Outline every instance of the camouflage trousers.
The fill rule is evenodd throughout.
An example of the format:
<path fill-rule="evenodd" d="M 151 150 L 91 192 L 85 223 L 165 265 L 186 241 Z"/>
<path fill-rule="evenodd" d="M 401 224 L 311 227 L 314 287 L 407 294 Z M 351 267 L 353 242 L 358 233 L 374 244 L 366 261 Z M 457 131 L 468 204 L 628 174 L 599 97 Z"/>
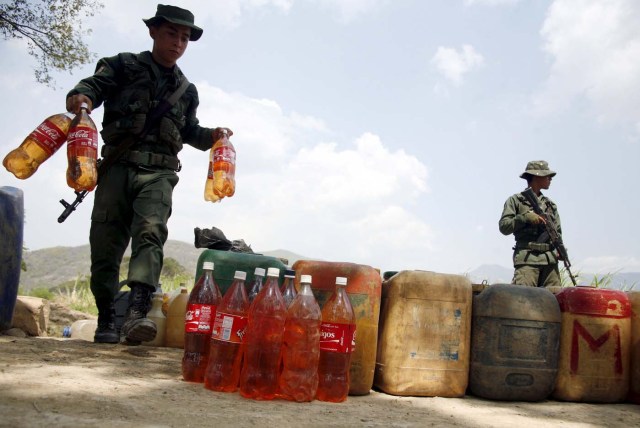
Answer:
<path fill-rule="evenodd" d="M 116 163 L 101 176 L 97 187 L 91 219 L 90 239 L 91 255 L 91 290 L 97 302 L 113 298 L 119 289 L 120 266 L 126 248 L 131 240 L 131 255 L 127 279 L 129 283 L 137 282 L 157 287 L 163 263 L 163 247 L 168 235 L 167 223 L 171 214 L 173 190 L 178 181 L 178 177 L 174 171 L 167 169 L 155 169 Z"/>
<path fill-rule="evenodd" d="M 561 281 L 558 266 L 557 264 L 550 264 L 548 265 L 526 265 L 516 266 L 512 283 L 513 284 L 537 287 L 549 287 L 553 286 L 557 287 L 561 287 Z"/>

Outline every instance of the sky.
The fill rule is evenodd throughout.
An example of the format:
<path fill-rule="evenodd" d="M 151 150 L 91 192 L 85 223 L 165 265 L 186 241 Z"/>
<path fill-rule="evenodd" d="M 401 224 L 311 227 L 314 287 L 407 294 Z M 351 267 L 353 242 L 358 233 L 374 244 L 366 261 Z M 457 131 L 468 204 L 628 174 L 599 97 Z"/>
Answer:
<path fill-rule="evenodd" d="M 199 41 L 191 42 L 178 64 L 200 94 L 198 116 L 203 127 L 231 127 L 237 155 L 236 194 L 217 203 L 205 202 L 203 196 L 209 154 L 187 145 L 179 155 L 183 164 L 169 225 L 169 239 L 193 242 L 195 228 L 219 227 L 229 239 L 242 239 L 256 251 L 288 250 L 309 258 L 366 264 L 384 271 L 410 268 L 462 275 L 488 263 L 511 268 L 513 236 L 502 236 L 497 227 L 505 200 L 527 186 L 519 177 L 529 160 L 545 159 L 557 174 L 545 194 L 557 203 L 573 272 L 640 272 L 638 213 L 640 202 L 634 180 L 640 154 L 640 2 L 633 0 L 214 0 L 173 1 L 174 5 L 190 9 L 205 32 Z M 0 155 L 14 149 L 45 117 L 64 111 L 66 93 L 82 78 L 93 74 L 95 62 L 67 73 L 55 73 L 55 89 L 36 83 L 25 41 L 0 41 L 0 116 Z M 23 241 L 29 250 L 87 244 L 93 194 L 61 225 L 56 221 L 63 208 L 57 201 L 75 196 L 65 182 L 66 158 L 63 147 L 28 180 L 18 180 L 2 167 L 0 184 L 24 190 L 26 221 Z M 96 17 L 82 21 L 93 33 L 84 39 L 97 58 L 152 49 L 152 43 L 142 19 L 155 15 L 156 2 L 109 0 Z M 91 114 L 100 129 L 103 111 L 100 106 Z"/>

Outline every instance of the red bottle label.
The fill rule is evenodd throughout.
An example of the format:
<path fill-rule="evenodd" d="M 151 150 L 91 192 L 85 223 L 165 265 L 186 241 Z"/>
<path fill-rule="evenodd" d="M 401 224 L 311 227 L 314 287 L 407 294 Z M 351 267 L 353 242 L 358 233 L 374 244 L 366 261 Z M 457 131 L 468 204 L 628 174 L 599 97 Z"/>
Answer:
<path fill-rule="evenodd" d="M 185 333 L 211 333 L 214 316 L 216 307 L 214 305 L 200 304 L 189 304 L 185 316 Z"/>
<path fill-rule="evenodd" d="M 242 343 L 247 324 L 247 316 L 217 312 L 215 318 L 212 334 L 212 339 L 235 343 Z"/>
<path fill-rule="evenodd" d="M 207 176 L 208 179 L 213 179 L 214 175 L 213 174 L 214 171 L 213 166 L 213 162 L 210 161 L 209 164 Z"/>
<path fill-rule="evenodd" d="M 97 157 L 98 139 L 96 130 L 85 126 L 79 126 L 69 131 L 68 139 L 68 149 L 75 153 L 76 156 L 80 156 Z"/>
<path fill-rule="evenodd" d="M 215 163 L 220 162 L 235 163 L 236 157 L 235 150 L 228 146 L 221 146 L 214 149 L 213 156 L 213 162 Z"/>
<path fill-rule="evenodd" d="M 355 334 L 356 326 L 351 324 L 333 323 L 328 323 L 322 322 L 320 330 L 320 350 L 324 351 L 344 353 L 352 353 L 355 349 Z"/>
<path fill-rule="evenodd" d="M 49 157 L 63 144 L 67 137 L 65 133 L 53 123 L 47 119 L 38 126 L 29 136 L 46 152 Z"/>

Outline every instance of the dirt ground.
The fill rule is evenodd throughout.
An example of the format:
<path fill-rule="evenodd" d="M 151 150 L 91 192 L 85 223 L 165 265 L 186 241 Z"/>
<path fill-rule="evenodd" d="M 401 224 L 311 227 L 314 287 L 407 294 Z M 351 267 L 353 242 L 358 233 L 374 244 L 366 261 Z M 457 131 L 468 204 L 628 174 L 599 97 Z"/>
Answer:
<path fill-rule="evenodd" d="M 452 426 L 457 427 L 640 427 L 640 406 L 629 404 L 604 405 L 548 401 L 537 403 L 487 401 L 469 396 L 462 398 L 439 398 L 397 397 L 374 391 L 367 396 L 351 397 L 344 403 L 334 404 L 315 401 L 311 403 L 295 403 L 278 400 L 262 402 L 242 398 L 239 394 L 215 393 L 206 389 L 200 384 L 182 382 L 180 368 L 182 349 L 95 344 L 79 340 L 55 338 L 19 338 L 0 335 L 0 427 L 71 427 L 90 426 L 111 427 L 131 426 L 142 427 L 195 427 L 206 426 L 263 427 L 327 427 L 331 426 L 400 427 Z"/>

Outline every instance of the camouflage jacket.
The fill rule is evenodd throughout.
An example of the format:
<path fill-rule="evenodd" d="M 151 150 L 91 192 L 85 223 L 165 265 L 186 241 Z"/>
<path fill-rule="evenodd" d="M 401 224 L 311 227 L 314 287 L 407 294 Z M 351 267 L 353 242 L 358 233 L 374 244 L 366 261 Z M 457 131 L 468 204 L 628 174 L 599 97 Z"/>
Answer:
<path fill-rule="evenodd" d="M 540 244 L 549 244 L 549 238 L 543 223 L 537 224 L 526 223 L 524 219 L 524 213 L 534 210 L 522 194 L 518 193 L 508 198 L 504 205 L 502 215 L 499 221 L 499 231 L 505 235 L 513 234 L 516 242 L 514 247 L 513 260 L 514 266 L 529 265 L 545 265 L 558 263 L 557 254 L 555 250 L 551 248 L 544 249 Z M 562 237 L 560 219 L 556 204 L 547 197 L 541 194 L 539 198 L 540 207 L 557 227 L 558 236 Z"/>
<path fill-rule="evenodd" d="M 102 137 L 105 145 L 116 145 L 128 134 L 141 132 L 147 113 L 162 99 L 168 98 L 179 86 L 184 76 L 177 65 L 170 69 L 163 68 L 153 61 L 150 51 L 146 51 L 138 54 L 124 53 L 99 60 L 94 75 L 80 81 L 68 95 L 83 94 L 90 98 L 95 109 L 104 103 L 104 109 Z M 212 148 L 212 129 L 199 126 L 196 112 L 199 102 L 196 86 L 190 83 L 187 90 L 169 112 L 152 127 L 145 139 L 135 144 L 132 149 L 176 156 L 185 143 L 203 151 Z"/>

